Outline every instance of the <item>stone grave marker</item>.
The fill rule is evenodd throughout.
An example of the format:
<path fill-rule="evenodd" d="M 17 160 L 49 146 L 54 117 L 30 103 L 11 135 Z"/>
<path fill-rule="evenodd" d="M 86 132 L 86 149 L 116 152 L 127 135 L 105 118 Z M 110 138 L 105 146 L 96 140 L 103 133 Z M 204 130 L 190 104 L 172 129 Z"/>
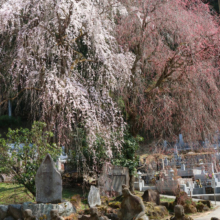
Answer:
<path fill-rule="evenodd" d="M 56 168 L 54 163 L 50 155 L 51 154 L 47 154 L 45 158 L 38 169 L 35 180 L 36 186 L 36 202 L 39 203 L 60 203 L 62 199 L 62 180 L 61 175 Z"/>
<path fill-rule="evenodd" d="M 95 207 L 97 205 L 101 205 L 100 193 L 99 188 L 95 187 L 96 186 L 91 186 L 90 191 L 88 197 L 88 202 L 90 207 Z"/>
<path fill-rule="evenodd" d="M 179 143 L 180 147 L 183 147 L 184 146 L 183 135 L 181 134 L 179 134 Z"/>
<path fill-rule="evenodd" d="M 165 139 L 163 142 L 163 149 L 166 150 L 167 148 L 167 141 Z"/>
<path fill-rule="evenodd" d="M 143 201 L 149 202 L 153 202 L 157 204 L 158 205 L 160 205 L 160 194 L 156 191 L 149 189 L 145 191 L 143 195 L 142 194 Z"/>
<path fill-rule="evenodd" d="M 106 165 L 104 165 L 103 168 L 102 172 L 99 178 L 99 183 L 101 194 L 102 195 L 110 194 L 114 193 L 117 195 L 121 195 L 122 193 L 122 186 L 123 184 L 128 186 L 129 184 L 129 172 L 128 168 L 124 167 L 116 166 L 109 167 Z"/>
<path fill-rule="evenodd" d="M 183 171 L 187 170 L 185 168 L 185 164 L 183 163 L 181 163 L 181 170 L 185 170 Z"/>
<path fill-rule="evenodd" d="M 164 160 L 164 165 L 165 167 L 168 166 L 168 160 L 166 156 Z"/>

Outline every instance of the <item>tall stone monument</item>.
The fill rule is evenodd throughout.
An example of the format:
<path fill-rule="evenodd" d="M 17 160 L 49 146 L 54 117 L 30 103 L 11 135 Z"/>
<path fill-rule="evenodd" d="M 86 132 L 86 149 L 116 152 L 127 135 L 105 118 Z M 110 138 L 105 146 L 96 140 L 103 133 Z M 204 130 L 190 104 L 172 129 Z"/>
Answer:
<path fill-rule="evenodd" d="M 164 165 L 165 167 L 168 166 L 168 160 L 166 156 L 164 160 Z"/>
<path fill-rule="evenodd" d="M 179 145 L 180 147 L 184 147 L 183 135 L 181 134 L 179 134 Z"/>
<path fill-rule="evenodd" d="M 60 203 L 62 199 L 62 180 L 61 175 L 58 170 L 57 170 L 53 161 L 50 155 L 51 154 L 47 154 L 45 158 L 41 164 L 37 172 L 35 180 L 36 186 L 36 202 L 39 203 Z"/>

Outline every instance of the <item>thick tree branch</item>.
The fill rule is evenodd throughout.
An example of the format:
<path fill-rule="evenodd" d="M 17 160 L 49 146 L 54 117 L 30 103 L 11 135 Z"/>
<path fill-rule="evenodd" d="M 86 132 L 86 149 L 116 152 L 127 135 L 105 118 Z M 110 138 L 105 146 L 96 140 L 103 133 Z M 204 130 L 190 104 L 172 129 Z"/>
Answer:
<path fill-rule="evenodd" d="M 24 88 L 15 95 L 14 97 L 6 99 L 0 102 L 0 106 L 1 105 L 10 100 L 11 100 L 11 101 L 15 99 L 22 93 L 27 90 L 31 90 L 42 91 L 42 90 L 38 88 L 32 87 L 29 88 L 29 87 L 25 88 Z"/>

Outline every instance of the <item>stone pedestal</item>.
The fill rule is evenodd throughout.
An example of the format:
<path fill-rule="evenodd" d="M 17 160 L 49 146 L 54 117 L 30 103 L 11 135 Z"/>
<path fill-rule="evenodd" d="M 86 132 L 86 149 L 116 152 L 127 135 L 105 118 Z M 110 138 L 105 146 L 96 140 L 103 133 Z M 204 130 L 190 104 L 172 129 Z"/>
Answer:
<path fill-rule="evenodd" d="M 39 204 L 29 202 L 23 203 L 22 208 L 23 214 L 24 212 L 24 211 L 28 209 L 32 211 L 32 215 L 40 219 L 40 217 L 44 217 L 45 220 L 45 215 L 47 220 L 51 220 L 50 214 L 51 210 L 55 210 L 54 209 L 58 211 L 59 216 L 68 216 L 72 213 L 76 213 L 76 210 L 70 202 L 64 202 L 57 204 L 42 204 L 44 203 Z"/>

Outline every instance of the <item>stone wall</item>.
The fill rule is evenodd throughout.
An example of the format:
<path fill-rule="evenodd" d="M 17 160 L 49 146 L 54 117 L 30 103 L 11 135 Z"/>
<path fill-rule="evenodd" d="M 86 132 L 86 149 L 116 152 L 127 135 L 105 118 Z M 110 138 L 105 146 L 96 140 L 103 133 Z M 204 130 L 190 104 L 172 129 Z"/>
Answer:
<path fill-rule="evenodd" d="M 41 203 L 39 204 L 28 202 L 26 202 L 22 204 L 0 205 L 0 220 L 19 220 L 24 219 L 24 211 L 28 209 L 32 211 L 33 216 L 35 216 L 38 220 L 42 217 L 47 218 L 45 219 L 50 220 L 50 214 L 51 210 L 57 210 L 59 215 L 62 216 L 68 216 L 72 213 L 76 213 L 76 210 L 74 206 L 69 202 L 65 202 L 57 204 L 45 204 Z"/>

